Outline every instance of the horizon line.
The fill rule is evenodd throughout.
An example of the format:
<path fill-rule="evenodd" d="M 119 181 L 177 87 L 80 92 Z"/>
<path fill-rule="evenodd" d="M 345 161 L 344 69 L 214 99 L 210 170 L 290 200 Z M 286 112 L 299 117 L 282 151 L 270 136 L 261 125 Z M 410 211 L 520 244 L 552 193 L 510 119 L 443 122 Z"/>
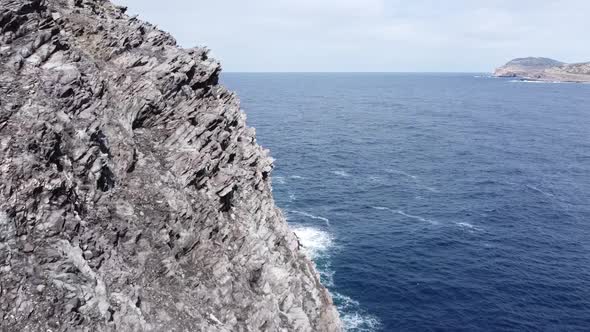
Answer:
<path fill-rule="evenodd" d="M 484 71 L 230 71 L 222 70 L 221 74 L 225 73 L 232 74 L 492 74 L 492 72 Z"/>

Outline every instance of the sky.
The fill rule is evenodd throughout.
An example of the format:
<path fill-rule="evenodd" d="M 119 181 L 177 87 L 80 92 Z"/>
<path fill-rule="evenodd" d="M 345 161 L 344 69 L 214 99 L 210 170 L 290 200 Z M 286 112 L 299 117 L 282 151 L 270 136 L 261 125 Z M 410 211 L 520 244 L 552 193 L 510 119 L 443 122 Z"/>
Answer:
<path fill-rule="evenodd" d="M 205 46 L 211 49 L 211 55 L 222 62 L 224 72 L 489 72 L 513 58 L 531 56 L 544 56 L 567 62 L 590 62 L 590 18 L 590 0 L 334 0 L 114 0 L 115 3 L 130 7 L 127 13 L 136 14 L 172 34 L 182 47 Z"/>

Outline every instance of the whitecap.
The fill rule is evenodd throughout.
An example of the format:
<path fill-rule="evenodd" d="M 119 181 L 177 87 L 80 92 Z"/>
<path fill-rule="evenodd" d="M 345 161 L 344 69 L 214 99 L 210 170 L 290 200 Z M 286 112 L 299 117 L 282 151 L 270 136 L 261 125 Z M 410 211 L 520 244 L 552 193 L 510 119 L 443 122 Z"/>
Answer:
<path fill-rule="evenodd" d="M 330 172 L 334 173 L 333 174 L 344 177 L 350 177 L 350 174 L 343 170 L 335 170 Z"/>
<path fill-rule="evenodd" d="M 297 175 L 290 175 L 289 178 L 296 179 L 305 179 L 304 177 Z"/>
<path fill-rule="evenodd" d="M 389 169 L 384 170 L 388 173 L 401 175 L 415 180 L 416 178 L 417 180 L 418 176 L 414 175 L 411 174 L 400 170 L 394 169 L 389 168 Z"/>
<path fill-rule="evenodd" d="M 297 236 L 302 247 L 302 251 L 312 260 L 317 259 L 318 257 L 327 255 L 329 249 L 333 247 L 333 241 L 331 235 L 327 232 L 316 228 L 297 225 L 292 227 L 293 231 Z"/>
<path fill-rule="evenodd" d="M 330 226 L 330 220 L 327 218 L 319 216 L 316 216 L 312 214 L 306 212 L 293 210 L 288 211 L 291 213 L 300 215 L 311 219 L 320 220 L 325 222 L 327 226 Z"/>
<path fill-rule="evenodd" d="M 480 231 L 483 230 L 479 227 L 473 225 L 467 222 L 457 222 L 456 225 L 462 228 L 464 228 L 470 230 Z"/>
<path fill-rule="evenodd" d="M 374 206 L 371 208 L 378 210 L 387 210 L 391 211 L 391 209 L 386 207 L 378 206 Z"/>
<path fill-rule="evenodd" d="M 290 201 L 295 201 L 296 199 L 296 195 L 292 193 L 290 193 L 289 196 Z"/>

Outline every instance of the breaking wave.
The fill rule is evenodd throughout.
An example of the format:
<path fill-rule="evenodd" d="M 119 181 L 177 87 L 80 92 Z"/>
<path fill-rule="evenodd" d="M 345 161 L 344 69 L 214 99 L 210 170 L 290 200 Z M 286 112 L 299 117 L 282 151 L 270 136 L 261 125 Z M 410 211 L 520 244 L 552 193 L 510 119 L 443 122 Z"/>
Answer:
<path fill-rule="evenodd" d="M 303 252 L 311 259 L 313 260 L 317 259 L 320 255 L 326 255 L 329 249 L 332 248 L 333 244 L 332 238 L 328 232 L 315 228 L 296 225 L 297 226 L 292 226 L 292 230 L 297 236 L 303 248 Z"/>
<path fill-rule="evenodd" d="M 334 287 L 334 271 L 331 266 L 330 255 L 335 246 L 332 235 L 328 232 L 319 228 L 306 226 L 296 224 L 291 226 L 292 229 L 297 236 L 302 246 L 302 250 L 315 264 L 323 284 L 330 288 Z M 371 332 L 376 331 L 380 325 L 379 321 L 376 317 L 365 312 L 360 306 L 359 302 L 345 295 L 335 292 L 331 292 L 335 304 L 341 316 L 345 331 L 352 332 Z"/>
<path fill-rule="evenodd" d="M 357 332 L 370 332 L 377 331 L 380 326 L 380 322 L 376 317 L 365 312 L 360 307 L 359 302 L 345 295 L 336 292 L 332 294 L 334 302 L 341 314 L 341 320 L 344 326 L 344 331 Z"/>
<path fill-rule="evenodd" d="M 332 173 L 339 176 L 344 177 L 350 177 L 350 174 L 343 170 L 334 170 L 330 172 Z"/>

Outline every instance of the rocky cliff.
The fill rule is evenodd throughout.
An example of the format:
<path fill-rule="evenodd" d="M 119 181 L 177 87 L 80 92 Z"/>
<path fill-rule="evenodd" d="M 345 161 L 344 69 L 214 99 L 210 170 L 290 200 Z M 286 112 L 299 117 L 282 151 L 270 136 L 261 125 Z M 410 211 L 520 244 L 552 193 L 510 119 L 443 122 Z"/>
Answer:
<path fill-rule="evenodd" d="M 496 69 L 494 73 L 495 77 L 511 77 L 526 80 L 546 81 L 557 82 L 590 82 L 590 63 L 585 63 L 567 64 L 553 59 L 536 57 L 529 57 L 527 58 L 519 58 L 512 60 L 503 66 Z"/>
<path fill-rule="evenodd" d="M 340 331 L 339 317 L 311 262 L 302 253 L 296 236 L 290 231 L 280 210 L 275 207 L 271 192 L 272 158 L 256 143 L 254 130 L 247 127 L 236 96 L 218 84 L 220 64 L 209 58 L 204 48 L 180 49 L 172 37 L 151 25 L 124 14 L 126 10 L 103 0 L 0 0 L 0 331 Z"/>

